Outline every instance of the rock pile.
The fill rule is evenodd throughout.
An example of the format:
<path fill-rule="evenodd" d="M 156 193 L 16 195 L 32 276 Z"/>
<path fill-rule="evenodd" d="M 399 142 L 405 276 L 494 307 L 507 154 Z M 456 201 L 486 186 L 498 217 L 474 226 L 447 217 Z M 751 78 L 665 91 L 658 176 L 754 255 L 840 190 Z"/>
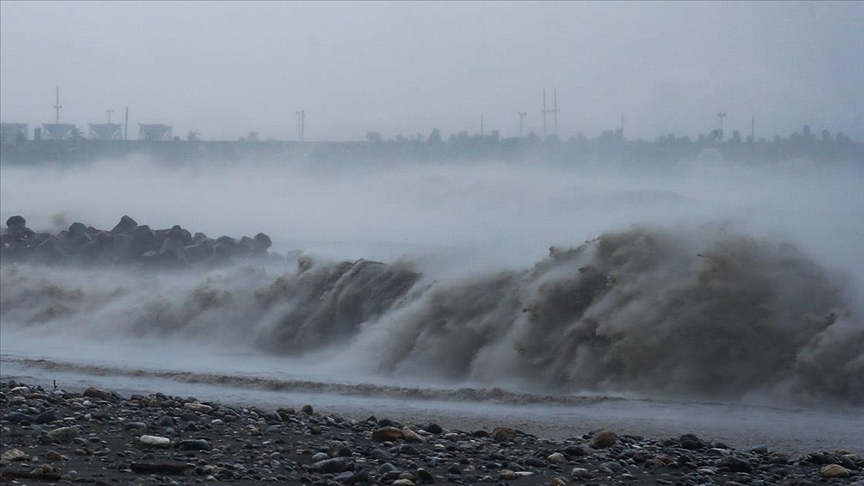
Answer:
<path fill-rule="evenodd" d="M 864 484 L 864 459 L 850 451 L 818 452 L 795 456 L 761 447 L 741 451 L 720 443 L 710 443 L 691 434 L 660 441 L 603 430 L 562 441 L 545 440 L 507 427 L 498 427 L 493 432 L 448 430 L 434 423 L 420 426 L 371 417 L 361 421 L 318 413 L 308 406 L 299 411 L 288 409 L 265 410 L 250 406 L 239 407 L 159 394 L 124 396 L 92 387 L 79 394 L 10 382 L 0 384 L 0 480 L 21 479 L 84 482 L 94 484 L 209 484 L 226 481 L 235 484 L 381 484 L 395 486 L 444 483 L 465 484 L 488 483 L 522 485 L 547 484 L 559 486 L 571 484 L 743 485 Z"/>
<path fill-rule="evenodd" d="M 60 233 L 35 232 L 27 227 L 23 216 L 11 216 L 6 223 L 6 229 L 0 236 L 0 262 L 18 262 L 25 261 L 49 264 L 60 263 L 104 264 L 135 264 L 165 268 L 173 268 L 189 266 L 210 266 L 233 262 L 270 259 L 284 260 L 279 254 L 267 252 L 273 242 L 265 233 L 259 233 L 252 238 L 245 236 L 238 240 L 228 236 L 213 239 L 200 232 L 194 234 L 178 225 L 168 229 L 152 229 L 147 225 L 140 225 L 129 216 L 125 216 L 110 230 L 99 229 L 76 222 Z"/>

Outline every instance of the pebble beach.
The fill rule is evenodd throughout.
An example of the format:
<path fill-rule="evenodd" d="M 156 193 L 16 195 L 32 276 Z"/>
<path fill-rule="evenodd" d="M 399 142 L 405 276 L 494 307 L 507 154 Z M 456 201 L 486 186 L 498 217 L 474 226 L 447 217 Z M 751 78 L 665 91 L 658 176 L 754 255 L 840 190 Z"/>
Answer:
<path fill-rule="evenodd" d="M 591 485 L 745 485 L 864 484 L 864 458 L 844 448 L 830 451 L 776 451 L 764 446 L 744 450 L 689 434 L 673 437 L 640 437 L 611 426 L 562 440 L 552 440 L 526 433 L 505 423 L 488 429 L 458 430 L 445 423 L 400 423 L 371 411 L 367 417 L 342 417 L 313 407 L 266 409 L 155 393 L 127 395 L 93 386 L 75 392 L 13 381 L 0 383 L 0 477 L 3 484 L 156 484 L 163 485 L 210 484 L 376 484 L 398 486 L 436 484 Z"/>

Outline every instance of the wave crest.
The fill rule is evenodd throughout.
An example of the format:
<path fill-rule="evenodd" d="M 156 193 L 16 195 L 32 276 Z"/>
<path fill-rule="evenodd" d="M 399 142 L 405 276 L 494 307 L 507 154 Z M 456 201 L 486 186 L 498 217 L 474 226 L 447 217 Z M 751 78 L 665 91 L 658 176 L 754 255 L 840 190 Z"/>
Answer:
<path fill-rule="evenodd" d="M 510 387 L 536 392 L 567 393 L 587 391 L 717 399 L 739 399 L 764 394 L 772 397 L 864 403 L 864 330 L 859 302 L 847 295 L 845 280 L 829 273 L 791 244 L 733 234 L 721 226 L 688 232 L 640 227 L 607 233 L 574 249 L 550 249 L 550 255 L 532 268 L 461 279 L 424 276 L 408 260 L 389 264 L 367 261 L 330 263 L 301 260 L 297 271 L 278 275 L 250 267 L 178 277 L 148 275 L 139 281 L 124 273 L 81 279 L 82 270 L 40 271 L 39 267 L 9 266 L 2 267 L 2 326 L 33 327 L 73 333 L 112 331 L 122 336 L 145 335 L 244 344 L 264 352 L 295 356 L 326 351 L 352 369 L 399 377 L 446 380 Z"/>

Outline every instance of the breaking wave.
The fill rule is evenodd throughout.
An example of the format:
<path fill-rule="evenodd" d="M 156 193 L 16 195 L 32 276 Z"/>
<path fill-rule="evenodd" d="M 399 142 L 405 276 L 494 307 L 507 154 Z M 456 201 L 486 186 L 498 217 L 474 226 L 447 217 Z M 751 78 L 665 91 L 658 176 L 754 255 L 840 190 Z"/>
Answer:
<path fill-rule="evenodd" d="M 829 273 L 792 244 L 737 235 L 720 226 L 689 231 L 640 227 L 605 234 L 574 249 L 551 248 L 549 256 L 530 268 L 468 277 L 438 276 L 409 259 L 386 264 L 368 261 L 332 263 L 300 259 L 296 270 L 249 267 L 173 274 L 127 270 L 51 268 L 17 264 L 3 266 L 0 282 L 0 322 L 5 330 L 88 337 L 147 338 L 199 345 L 216 344 L 293 357 L 309 356 L 342 364 L 348 370 L 393 378 L 468 383 L 481 387 L 504 387 L 530 393 L 564 395 L 578 393 L 635 393 L 641 396 L 736 400 L 765 396 L 781 400 L 864 403 L 864 327 L 860 299 L 847 280 Z"/>

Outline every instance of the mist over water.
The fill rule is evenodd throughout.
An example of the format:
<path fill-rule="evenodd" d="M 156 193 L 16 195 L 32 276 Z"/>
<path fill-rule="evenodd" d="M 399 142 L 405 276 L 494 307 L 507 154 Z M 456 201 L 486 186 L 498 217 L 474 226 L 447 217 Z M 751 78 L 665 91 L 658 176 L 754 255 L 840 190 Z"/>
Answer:
<path fill-rule="evenodd" d="M 0 219 L 21 213 L 32 229 L 60 231 L 76 220 L 108 230 L 125 214 L 156 229 L 177 225 L 212 236 L 269 234 L 276 252 L 303 251 L 299 261 L 213 270 L 164 273 L 117 268 L 62 268 L 15 264 L 0 268 L 2 352 L 7 359 L 41 358 L 119 368 L 216 373 L 224 383 L 240 370 L 280 381 L 290 369 L 290 380 L 483 389 L 498 387 L 520 393 L 554 396 L 587 394 L 783 403 L 864 404 L 864 251 L 864 169 L 800 162 L 736 165 L 717 160 L 683 163 L 660 170 L 588 166 L 562 167 L 492 163 L 328 167 L 260 161 L 169 166 L 138 157 L 63 168 L 3 166 L 0 181 Z"/>

